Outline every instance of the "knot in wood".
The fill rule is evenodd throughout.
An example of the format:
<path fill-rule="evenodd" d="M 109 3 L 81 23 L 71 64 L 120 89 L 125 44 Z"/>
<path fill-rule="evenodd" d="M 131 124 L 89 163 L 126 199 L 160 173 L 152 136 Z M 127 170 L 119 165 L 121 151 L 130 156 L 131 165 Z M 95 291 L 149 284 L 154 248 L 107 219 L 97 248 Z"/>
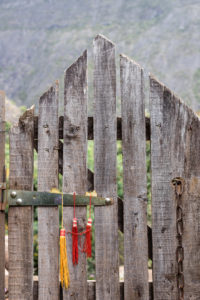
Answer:
<path fill-rule="evenodd" d="M 175 191 L 176 195 L 180 195 L 178 196 L 182 195 L 183 191 L 184 183 L 184 179 L 180 177 L 177 177 L 173 179 L 172 180 L 171 182 L 172 184 L 175 189 Z"/>
<path fill-rule="evenodd" d="M 80 126 L 75 125 L 71 124 L 70 124 L 66 131 L 66 137 L 72 138 L 77 136 L 80 129 Z"/>
<path fill-rule="evenodd" d="M 25 128 L 25 121 L 21 119 L 19 119 L 19 124 L 20 128 L 24 130 Z"/>

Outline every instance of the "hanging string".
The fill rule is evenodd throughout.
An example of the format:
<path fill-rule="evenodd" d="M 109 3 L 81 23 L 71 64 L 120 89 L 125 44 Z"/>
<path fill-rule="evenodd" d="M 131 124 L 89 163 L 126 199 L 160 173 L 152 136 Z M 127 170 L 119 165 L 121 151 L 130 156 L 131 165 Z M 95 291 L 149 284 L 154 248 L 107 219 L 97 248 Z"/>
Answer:
<path fill-rule="evenodd" d="M 61 214 L 61 228 L 63 228 L 63 191 L 62 193 L 62 201 Z"/>
<path fill-rule="evenodd" d="M 66 243 L 66 239 L 65 230 L 63 224 L 63 191 L 62 194 L 62 198 L 61 217 L 61 221 L 60 240 L 60 278 L 62 287 L 66 289 L 69 287 L 70 282 L 68 264 L 67 252 Z"/>
<path fill-rule="evenodd" d="M 78 264 L 78 232 L 77 223 L 77 219 L 75 215 L 75 206 L 76 194 L 74 191 L 73 195 L 74 205 L 74 215 L 72 227 L 72 256 L 73 264 Z"/>
<path fill-rule="evenodd" d="M 91 204 L 92 196 L 90 192 L 90 200 L 89 204 L 90 202 L 89 206 L 90 204 L 89 211 L 89 218 L 91 218 Z"/>
<path fill-rule="evenodd" d="M 88 229 L 84 230 L 85 231 L 75 233 L 71 231 L 68 231 L 67 234 L 71 234 L 81 236 L 87 233 L 90 229 Z M 92 196 L 90 193 L 89 200 L 89 216 L 88 221 L 90 217 L 91 219 L 91 204 Z M 75 203 L 76 195 L 74 192 L 73 196 L 74 206 L 74 218 L 76 218 L 75 215 Z"/>
<path fill-rule="evenodd" d="M 90 192 L 90 199 L 89 216 L 88 221 L 86 227 L 85 236 L 85 240 L 83 246 L 82 252 L 85 252 L 87 256 L 87 257 L 91 257 L 92 255 L 92 236 L 91 232 L 92 226 L 91 209 L 91 204 L 92 196 Z"/>
<path fill-rule="evenodd" d="M 76 197 L 76 193 L 74 191 L 73 195 L 74 207 L 74 219 L 75 217 L 75 203 Z"/>
<path fill-rule="evenodd" d="M 92 227 L 91 208 L 92 199 L 92 195 L 90 192 L 89 201 L 89 216 L 85 231 L 79 232 L 78 231 L 77 224 L 77 220 L 75 212 L 75 206 L 76 194 L 74 193 L 73 192 L 74 210 L 74 216 L 73 220 L 72 231 L 70 231 L 66 232 L 72 234 L 72 258 L 73 264 L 78 264 L 78 236 L 81 236 L 85 234 L 85 238 L 84 242 L 83 247 L 81 250 L 81 251 L 86 253 L 87 257 L 91 257 L 92 253 L 92 236 L 91 231 Z"/>

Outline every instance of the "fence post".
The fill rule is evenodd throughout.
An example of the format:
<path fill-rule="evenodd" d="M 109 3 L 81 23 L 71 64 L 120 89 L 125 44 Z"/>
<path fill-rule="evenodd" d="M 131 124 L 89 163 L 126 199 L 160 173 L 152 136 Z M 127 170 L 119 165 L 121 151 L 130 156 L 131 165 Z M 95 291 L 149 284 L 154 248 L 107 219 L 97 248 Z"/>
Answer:
<path fill-rule="evenodd" d="M 8 213 L 9 245 L 9 300 L 23 300 L 32 299 L 33 295 L 33 218 L 33 212 L 32 207 L 10 207 Z M 34 146 L 33 142 L 34 132 L 34 107 L 28 110 L 20 117 L 18 125 L 12 127 L 10 134 L 10 162 L 9 183 L 10 189 L 32 190 L 33 178 L 33 152 Z"/>
<path fill-rule="evenodd" d="M 87 96 L 87 51 L 84 51 L 83 55 L 79 57 L 77 61 L 72 64 L 65 72 L 64 83 L 64 117 L 63 138 L 64 142 L 63 147 L 63 192 L 70 193 L 75 192 L 78 194 L 84 194 L 87 190 Z M 73 266 L 72 259 L 72 236 L 68 234 L 67 239 L 68 260 L 70 273 L 70 288 L 63 292 L 63 300 L 72 299 L 73 294 L 73 299 L 80 300 L 87 300 L 87 279 L 86 258 L 86 254 L 81 252 L 84 236 L 79 236 L 78 241 L 79 245 L 78 264 Z M 76 215 L 78 222 L 78 231 L 80 232 L 85 230 L 87 214 L 87 211 L 85 207 L 76 207 Z M 73 207 L 65 207 L 63 211 L 64 223 L 66 230 L 71 230 L 72 226 L 73 212 Z"/>
<path fill-rule="evenodd" d="M 152 185 L 152 217 L 153 251 L 153 273 L 154 295 L 154 300 L 171 299 L 177 299 L 177 293 L 176 274 L 177 270 L 175 252 L 176 254 L 176 207 L 173 194 L 171 187 L 171 182 L 172 178 L 181 173 L 180 166 L 182 160 L 179 164 L 175 158 L 178 153 L 175 153 L 175 143 L 181 132 L 176 129 L 175 103 L 172 102 L 172 95 L 169 91 L 168 97 L 164 96 L 165 86 L 152 77 L 150 77 L 150 87 L 151 139 L 151 163 Z"/>
<path fill-rule="evenodd" d="M 126 56 L 121 55 L 120 60 L 121 89 L 122 113 L 122 142 L 123 164 L 124 201 L 124 299 L 128 300 L 145 299 L 149 299 L 148 274 L 148 251 L 147 228 L 147 193 L 146 170 L 146 146 L 145 123 L 145 108 L 143 71 L 140 66 Z"/>
<path fill-rule="evenodd" d="M 153 244 L 153 271 L 154 299 L 198 299 L 200 294 L 200 287 L 198 283 L 200 279 L 200 228 L 199 224 L 200 214 L 200 167 L 199 163 L 200 143 L 200 121 L 196 115 L 168 89 L 154 78 L 150 77 L 151 132 L 151 157 L 152 179 L 152 222 Z"/>
<path fill-rule="evenodd" d="M 52 188 L 58 188 L 58 147 L 59 143 L 58 130 L 58 81 L 51 87 L 40 97 L 39 104 L 38 129 L 38 191 L 51 191 Z M 39 207 L 38 210 L 38 266 L 39 290 L 39 300 L 55 299 L 55 300 L 59 298 L 59 212 L 58 207 Z"/>
<path fill-rule="evenodd" d="M 119 289 L 119 271 L 118 248 L 118 231 L 117 208 L 116 164 L 116 140 L 117 136 L 116 111 L 116 77 L 115 54 L 115 48 L 114 44 L 99 34 L 94 40 L 94 97 L 95 101 L 94 134 L 94 154 L 95 158 L 94 163 L 95 167 L 94 176 L 94 187 L 98 195 L 105 197 L 112 197 L 114 200 L 114 205 L 107 207 L 95 207 L 95 248 L 96 270 L 96 300 L 104 299 L 109 300 L 119 300 L 120 296 Z"/>
<path fill-rule="evenodd" d="M 4 176 L 5 168 L 5 93 L 2 91 L 0 91 L 0 182 L 6 181 L 5 180 Z M 1 207 L 0 210 L 0 299 L 4 299 L 5 295 L 5 212 L 1 211 Z M 0 197 L 2 197 L 2 192 L 0 189 Z"/>

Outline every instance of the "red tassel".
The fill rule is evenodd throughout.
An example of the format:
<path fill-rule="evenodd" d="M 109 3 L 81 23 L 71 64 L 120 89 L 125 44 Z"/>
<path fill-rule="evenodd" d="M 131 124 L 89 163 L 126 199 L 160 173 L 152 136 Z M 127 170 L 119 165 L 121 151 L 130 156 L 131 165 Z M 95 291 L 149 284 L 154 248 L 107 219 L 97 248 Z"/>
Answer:
<path fill-rule="evenodd" d="M 84 251 L 87 255 L 87 257 L 91 257 L 92 255 L 92 236 L 91 232 L 92 224 L 92 219 L 90 218 L 88 218 L 88 221 L 86 226 L 85 239 L 83 247 L 83 253 Z"/>
<path fill-rule="evenodd" d="M 72 235 L 72 253 L 73 265 L 78 264 L 78 236 L 77 219 L 75 218 L 73 218 Z"/>

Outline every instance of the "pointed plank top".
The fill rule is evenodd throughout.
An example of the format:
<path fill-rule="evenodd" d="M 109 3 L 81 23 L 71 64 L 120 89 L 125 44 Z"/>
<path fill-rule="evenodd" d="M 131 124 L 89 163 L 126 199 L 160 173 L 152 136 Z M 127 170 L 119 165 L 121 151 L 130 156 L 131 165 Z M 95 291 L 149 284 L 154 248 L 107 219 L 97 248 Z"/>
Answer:
<path fill-rule="evenodd" d="M 78 65 L 87 59 L 87 50 L 84 50 L 81 56 L 72 64 L 64 71 L 64 76 L 66 76 L 66 74 L 72 72 L 77 66 Z"/>
<path fill-rule="evenodd" d="M 104 36 L 100 34 L 98 34 L 94 39 L 94 45 L 97 45 L 101 50 L 102 51 L 106 51 L 110 49 L 110 48 L 114 48 L 115 46 L 115 44 L 110 40 Z"/>
<path fill-rule="evenodd" d="M 164 84 L 160 81 L 152 74 L 149 75 L 150 83 L 150 87 L 153 88 L 157 87 L 158 88 L 162 90 L 163 90 L 164 98 L 165 101 L 171 101 L 175 103 L 179 103 L 179 105 L 182 105 L 187 112 L 191 115 L 192 115 L 197 119 L 199 120 L 200 119 L 198 115 L 182 100 L 179 96 L 172 91 Z M 167 97 L 167 94 L 171 95 L 169 96 L 171 97 Z M 151 102 L 153 99 L 152 97 Z"/>
<path fill-rule="evenodd" d="M 123 61 L 132 63 L 133 64 L 141 69 L 144 69 L 138 64 L 140 63 L 138 63 L 133 59 L 122 53 L 121 55 L 120 53 L 120 61 L 123 62 Z"/>
<path fill-rule="evenodd" d="M 46 100 L 48 99 L 49 95 L 51 95 L 51 94 L 54 90 L 57 91 L 58 91 L 59 86 L 59 82 L 57 79 L 45 92 L 41 95 L 39 100 L 39 104 L 41 104 Z"/>

